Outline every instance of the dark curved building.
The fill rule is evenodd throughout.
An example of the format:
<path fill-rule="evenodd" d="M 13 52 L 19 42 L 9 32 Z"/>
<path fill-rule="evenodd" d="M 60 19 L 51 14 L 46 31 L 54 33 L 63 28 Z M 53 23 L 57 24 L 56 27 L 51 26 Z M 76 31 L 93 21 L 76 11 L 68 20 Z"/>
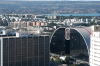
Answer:
<path fill-rule="evenodd" d="M 88 57 L 89 56 L 90 48 L 90 40 L 91 28 L 89 27 L 84 27 L 70 28 L 63 27 L 56 29 L 52 35 L 51 37 L 50 44 L 51 48 L 50 46 L 50 51 L 54 53 L 65 54 L 73 56 L 80 56 L 78 55 L 83 54 Z"/>

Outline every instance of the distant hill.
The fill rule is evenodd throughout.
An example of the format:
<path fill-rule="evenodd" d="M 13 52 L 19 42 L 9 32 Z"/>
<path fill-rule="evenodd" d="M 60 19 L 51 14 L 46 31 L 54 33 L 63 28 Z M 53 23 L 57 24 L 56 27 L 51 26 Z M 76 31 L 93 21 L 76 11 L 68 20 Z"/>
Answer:
<path fill-rule="evenodd" d="M 93 12 L 91 11 L 96 12 L 94 11 L 99 12 L 100 10 L 100 1 L 17 1 L 19 0 L 15 1 L 11 0 L 13 1 L 6 1 L 2 0 L 4 1 L 0 1 L 0 9 L 7 9 L 5 10 L 9 9 L 16 10 L 16 9 L 25 10 L 34 10 L 38 11 L 36 10 L 41 11 L 65 11 L 70 10 L 78 12 L 76 11 L 79 10 L 84 12 L 85 11 L 89 12 L 89 11 Z"/>
<path fill-rule="evenodd" d="M 0 8 L 5 8 L 6 5 L 6 8 L 10 9 L 8 8 L 12 9 L 21 8 L 23 8 L 23 7 L 35 9 L 48 9 L 46 8 L 53 9 L 84 9 L 82 10 L 87 9 L 100 9 L 100 1 L 15 1 L 11 0 L 13 1 L 0 1 Z"/>

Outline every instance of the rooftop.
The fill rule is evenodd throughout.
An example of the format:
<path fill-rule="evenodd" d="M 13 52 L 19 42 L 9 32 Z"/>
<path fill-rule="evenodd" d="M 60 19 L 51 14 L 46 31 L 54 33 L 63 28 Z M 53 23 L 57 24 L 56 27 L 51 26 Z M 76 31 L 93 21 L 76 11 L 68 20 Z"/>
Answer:
<path fill-rule="evenodd" d="M 2 36 L 4 37 L 0 37 L 1 38 L 20 38 L 22 37 L 10 36 Z M 33 37 L 44 36 L 50 36 L 48 35 L 33 35 Z M 29 37 L 29 36 L 28 35 L 28 37 Z"/>

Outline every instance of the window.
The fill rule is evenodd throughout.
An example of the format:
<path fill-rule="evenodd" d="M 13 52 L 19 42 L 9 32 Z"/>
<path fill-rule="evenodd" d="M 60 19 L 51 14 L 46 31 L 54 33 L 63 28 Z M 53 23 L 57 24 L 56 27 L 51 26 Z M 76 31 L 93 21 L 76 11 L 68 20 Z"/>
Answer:
<path fill-rule="evenodd" d="M 99 27 L 96 27 L 96 31 L 98 28 Z"/>

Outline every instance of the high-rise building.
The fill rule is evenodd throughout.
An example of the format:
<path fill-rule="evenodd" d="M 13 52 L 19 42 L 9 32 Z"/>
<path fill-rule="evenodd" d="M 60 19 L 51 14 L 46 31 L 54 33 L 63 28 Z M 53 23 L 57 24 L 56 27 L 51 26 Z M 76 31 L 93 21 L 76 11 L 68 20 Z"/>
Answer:
<path fill-rule="evenodd" d="M 49 57 L 50 53 L 49 49 L 50 51 L 49 40 L 49 36 L 44 35 L 42 36 L 36 36 L 26 37 L 28 36 L 20 37 L 12 36 L 0 37 L 0 66 L 49 66 L 50 62 L 49 59 L 50 61 Z"/>
<path fill-rule="evenodd" d="M 91 40 L 90 45 L 90 53 L 89 62 L 90 66 L 100 66 L 100 26 L 95 26 L 97 25 L 93 26 L 92 27 L 92 33 L 91 38 L 90 42 Z"/>
<path fill-rule="evenodd" d="M 59 27 L 61 28 L 57 28 L 52 35 L 50 40 L 50 44 L 51 48 L 50 46 L 50 51 L 54 53 L 58 53 L 57 52 L 61 54 L 65 54 L 66 56 L 66 54 L 72 56 L 72 57 L 76 57 L 83 60 L 83 59 L 88 60 L 86 61 L 88 64 L 89 59 L 88 61 L 89 58 L 90 48 L 90 40 L 91 28 L 89 27 L 75 27 L 77 28 L 73 27 L 69 28 L 70 27 Z"/>

